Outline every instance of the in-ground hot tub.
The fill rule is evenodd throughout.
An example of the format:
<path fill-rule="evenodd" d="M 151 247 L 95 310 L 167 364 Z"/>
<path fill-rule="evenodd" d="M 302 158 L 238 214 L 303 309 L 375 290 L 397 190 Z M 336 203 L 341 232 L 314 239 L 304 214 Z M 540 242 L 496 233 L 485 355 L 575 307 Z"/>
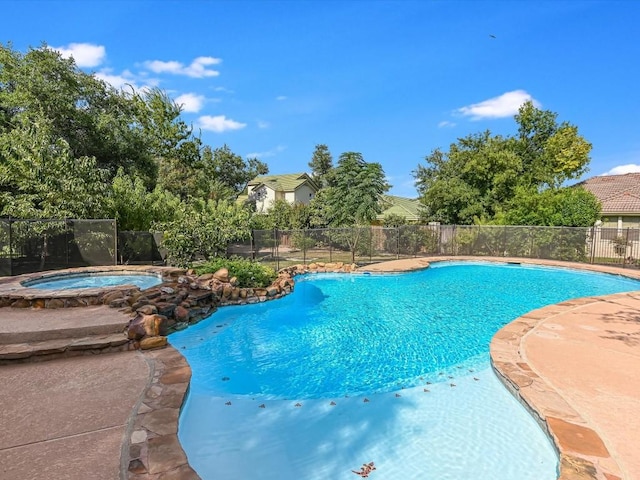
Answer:
<path fill-rule="evenodd" d="M 29 288 L 45 290 L 54 290 L 87 289 L 116 287 L 120 286 L 129 285 L 137 286 L 142 290 L 158 285 L 162 282 L 162 276 L 151 273 L 122 271 L 122 272 L 105 271 L 103 272 L 59 273 L 21 282 L 22 286 Z"/>

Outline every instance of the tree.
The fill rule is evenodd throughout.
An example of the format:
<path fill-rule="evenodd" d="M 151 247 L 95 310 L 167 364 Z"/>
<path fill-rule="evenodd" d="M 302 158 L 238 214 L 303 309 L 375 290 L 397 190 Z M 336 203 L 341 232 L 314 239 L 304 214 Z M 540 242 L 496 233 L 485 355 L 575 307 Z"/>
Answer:
<path fill-rule="evenodd" d="M 341 154 L 337 167 L 332 171 L 330 186 L 321 190 L 312 203 L 310 221 L 316 224 L 325 222 L 334 227 L 350 227 L 341 232 L 332 232 L 332 241 L 342 244 L 347 245 L 352 255 L 352 261 L 355 261 L 355 254 L 362 245 L 367 242 L 367 235 L 371 232 L 368 226 L 382 210 L 379 201 L 380 196 L 389 189 L 382 166 L 378 163 L 366 163 L 359 152 L 348 152 Z M 357 228 L 366 224 L 367 228 Z"/>
<path fill-rule="evenodd" d="M 144 138 L 140 130 L 132 127 L 137 121 L 135 104 L 123 93 L 118 92 L 99 79 L 78 69 L 72 59 L 65 59 L 44 44 L 38 49 L 30 49 L 24 55 L 12 50 L 10 46 L 0 46 L 0 132 L 6 132 L 25 124 L 34 123 L 42 118 L 47 119 L 52 138 L 65 140 L 71 158 L 94 157 L 98 167 L 107 170 L 112 177 L 121 166 L 127 172 L 142 176 L 149 185 L 155 183 L 155 165 L 144 144 Z"/>
<path fill-rule="evenodd" d="M 387 191 L 390 187 L 386 181 L 384 171 L 379 163 L 366 163 L 359 152 L 347 152 L 342 154 L 332 176 L 332 185 L 327 188 L 326 200 L 328 216 L 331 226 L 338 227 L 343 226 L 368 225 L 381 211 L 379 200 L 380 196 Z"/>
<path fill-rule="evenodd" d="M 451 144 L 448 153 L 436 148 L 426 159 L 426 166 L 419 165 L 414 173 L 423 209 L 423 221 L 437 221 L 450 224 L 499 223 L 510 217 L 505 213 L 516 206 L 516 199 L 524 200 L 547 190 L 559 190 L 565 181 L 578 177 L 586 171 L 591 145 L 578 134 L 577 128 L 567 123 L 557 124 L 555 113 L 538 109 L 530 102 L 525 102 L 515 117 L 518 127 L 518 135 L 505 137 L 493 135 L 488 131 L 458 139 L 457 143 Z M 521 212 L 516 216 L 522 219 L 529 217 Z"/>
<path fill-rule="evenodd" d="M 227 246 L 233 241 L 246 239 L 251 236 L 250 227 L 250 212 L 245 208 L 232 202 L 197 199 L 187 202 L 182 202 L 173 220 L 152 225 L 153 228 L 164 232 L 162 246 L 168 250 L 167 258 L 170 264 L 181 267 L 185 267 L 191 264 L 194 260 L 201 259 L 208 260 L 212 258 L 226 255 Z"/>
<path fill-rule="evenodd" d="M 102 218 L 106 211 L 106 200 L 108 193 L 107 172 L 97 166 L 95 158 L 87 157 L 73 158 L 68 143 L 62 138 L 56 138 L 50 121 L 44 118 L 23 118 L 15 122 L 13 129 L 0 133 L 0 215 L 22 218 Z"/>
<path fill-rule="evenodd" d="M 207 190 L 205 176 L 202 170 L 201 151 L 203 147 L 200 138 L 193 135 L 192 128 L 181 119 L 181 107 L 174 102 L 164 91 L 156 88 L 133 94 L 132 101 L 136 104 L 137 118 L 137 123 L 135 128 L 139 129 L 144 139 L 147 150 L 158 166 L 158 177 L 157 182 L 160 187 L 183 199 L 190 197 L 204 197 Z"/>
<path fill-rule="evenodd" d="M 503 222 L 496 222 L 512 225 L 568 226 L 569 227 L 586 227 L 593 226 L 600 216 L 601 207 L 599 201 L 592 193 L 581 187 L 569 187 L 557 189 L 547 189 L 542 192 L 533 191 L 522 188 L 518 189 L 505 215 Z"/>
<path fill-rule="evenodd" d="M 233 199 L 237 198 L 246 188 L 249 182 L 259 175 L 264 175 L 268 173 L 268 166 L 256 158 L 250 158 L 245 160 L 239 155 L 232 152 L 226 144 L 224 146 L 213 150 L 209 147 L 205 147 L 203 153 L 203 170 L 206 178 L 210 180 L 209 191 L 210 196 L 214 192 L 220 192 L 222 187 L 225 187 Z"/>
<path fill-rule="evenodd" d="M 112 191 L 108 201 L 108 216 L 117 220 L 119 230 L 148 231 L 154 222 L 158 223 L 167 222 L 173 218 L 174 214 L 180 207 L 180 198 L 158 187 L 151 192 L 148 191 L 141 177 L 132 178 L 121 168 L 112 183 Z"/>
<path fill-rule="evenodd" d="M 312 158 L 308 165 L 311 169 L 313 179 L 320 185 L 324 187 L 328 182 L 328 176 L 333 168 L 333 160 L 328 148 L 325 144 L 319 144 L 315 146 Z"/>
<path fill-rule="evenodd" d="M 578 135 L 578 128 L 566 122 L 557 124 L 557 113 L 538 109 L 530 101 L 526 101 L 520 108 L 515 118 L 518 125 L 517 152 L 523 163 L 523 173 L 528 184 L 542 187 L 558 188 L 567 180 L 578 178 L 585 173 L 590 159 L 589 155 L 592 146 L 582 137 Z"/>

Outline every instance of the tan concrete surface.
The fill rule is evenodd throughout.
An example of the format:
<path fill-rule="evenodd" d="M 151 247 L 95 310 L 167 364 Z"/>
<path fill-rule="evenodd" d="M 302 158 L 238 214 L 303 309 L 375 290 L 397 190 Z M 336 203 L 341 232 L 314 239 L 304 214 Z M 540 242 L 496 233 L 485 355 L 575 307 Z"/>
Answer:
<path fill-rule="evenodd" d="M 11 308 L 0 308 L 0 344 L 15 343 L 53 339 L 122 332 L 131 317 L 105 305 L 93 306 L 59 309 Z"/>
<path fill-rule="evenodd" d="M 618 464 L 624 479 L 640 479 L 640 298 L 625 297 L 620 302 L 613 298 L 607 301 L 596 301 L 546 319 L 525 336 L 522 343 L 524 347 L 523 356 L 535 372 L 542 377 L 587 421 L 588 425 L 600 435 L 612 457 Z"/>
<path fill-rule="evenodd" d="M 62 479 L 120 479 L 120 461 L 123 442 L 128 438 L 127 429 L 133 410 L 150 381 L 148 364 L 138 351 L 56 360 L 48 362 L 0 366 L 0 478 L 5 480 Z"/>

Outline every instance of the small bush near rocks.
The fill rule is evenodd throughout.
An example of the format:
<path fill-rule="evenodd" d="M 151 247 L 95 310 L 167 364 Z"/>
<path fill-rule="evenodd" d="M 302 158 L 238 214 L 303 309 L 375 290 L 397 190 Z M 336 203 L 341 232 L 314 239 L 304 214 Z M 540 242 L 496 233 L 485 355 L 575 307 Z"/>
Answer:
<path fill-rule="evenodd" d="M 236 277 L 238 280 L 238 286 L 248 288 L 261 288 L 269 286 L 275 279 L 277 275 L 274 269 L 268 266 L 249 260 L 237 257 L 230 258 L 215 258 L 204 263 L 194 267 L 194 269 L 198 275 L 209 273 L 214 273 L 222 268 L 227 268 L 229 272 L 229 277 Z"/>

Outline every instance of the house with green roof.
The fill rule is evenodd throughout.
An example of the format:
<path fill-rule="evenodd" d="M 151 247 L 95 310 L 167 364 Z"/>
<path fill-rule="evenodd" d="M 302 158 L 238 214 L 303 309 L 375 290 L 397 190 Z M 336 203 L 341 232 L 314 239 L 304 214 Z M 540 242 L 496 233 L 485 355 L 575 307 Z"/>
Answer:
<path fill-rule="evenodd" d="M 382 212 L 376 217 L 376 222 L 381 224 L 385 217 L 393 214 L 399 216 L 404 217 L 408 223 L 418 223 L 420 219 L 420 204 L 418 199 L 412 199 L 403 197 L 388 195 L 382 195 L 380 199 L 380 204 L 382 208 Z"/>
<path fill-rule="evenodd" d="M 268 175 L 259 176 L 247 184 L 247 193 L 248 199 L 256 202 L 256 212 L 267 213 L 276 200 L 284 200 L 291 204 L 297 203 L 308 204 L 314 197 L 320 187 L 307 173 L 296 173 L 294 174 Z"/>

